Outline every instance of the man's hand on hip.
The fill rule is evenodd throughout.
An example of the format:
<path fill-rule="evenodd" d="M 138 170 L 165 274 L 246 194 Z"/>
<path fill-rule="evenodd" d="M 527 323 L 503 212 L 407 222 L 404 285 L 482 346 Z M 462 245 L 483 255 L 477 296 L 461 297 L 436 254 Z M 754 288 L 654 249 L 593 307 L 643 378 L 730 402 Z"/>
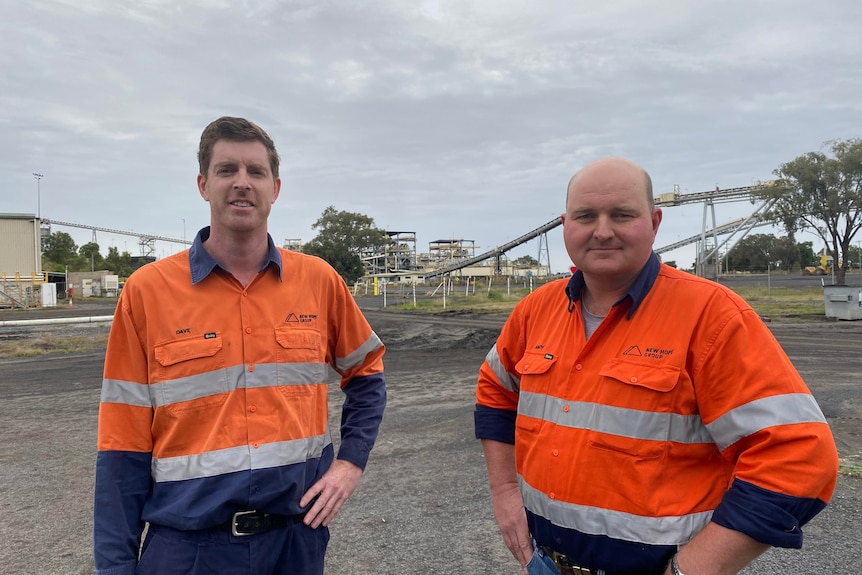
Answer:
<path fill-rule="evenodd" d="M 305 493 L 300 501 L 300 505 L 304 507 L 317 497 L 303 520 L 305 524 L 313 528 L 321 526 L 328 526 L 340 510 L 343 504 L 357 488 L 363 472 L 361 468 L 352 463 L 336 459 L 324 475 Z"/>

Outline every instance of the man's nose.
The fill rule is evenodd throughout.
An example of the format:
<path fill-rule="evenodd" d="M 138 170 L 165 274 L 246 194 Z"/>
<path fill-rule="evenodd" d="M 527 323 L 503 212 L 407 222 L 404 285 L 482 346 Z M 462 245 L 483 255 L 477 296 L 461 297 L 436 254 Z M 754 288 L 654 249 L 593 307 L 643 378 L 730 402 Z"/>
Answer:
<path fill-rule="evenodd" d="M 250 181 L 247 170 L 243 168 L 237 170 L 234 183 L 234 187 L 240 189 L 250 189 Z"/>
<path fill-rule="evenodd" d="M 596 221 L 594 232 L 594 237 L 601 239 L 605 239 L 613 237 L 614 233 L 611 219 L 607 216 L 599 216 Z"/>

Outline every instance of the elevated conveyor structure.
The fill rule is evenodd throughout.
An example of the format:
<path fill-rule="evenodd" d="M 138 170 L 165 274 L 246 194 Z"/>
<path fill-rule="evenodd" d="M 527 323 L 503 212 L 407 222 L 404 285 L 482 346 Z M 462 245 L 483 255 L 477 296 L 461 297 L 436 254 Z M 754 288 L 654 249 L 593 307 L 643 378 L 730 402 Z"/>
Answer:
<path fill-rule="evenodd" d="M 428 272 L 423 274 L 425 278 L 432 278 L 448 274 L 455 271 L 471 266 L 492 258 L 498 258 L 503 254 L 512 249 L 534 239 L 561 224 L 560 218 L 557 218 L 531 231 L 516 239 L 477 256 L 469 258 L 452 265 Z"/>
<path fill-rule="evenodd" d="M 743 234 L 724 253 L 728 251 L 754 227 L 768 224 L 762 218 L 774 202 L 770 201 L 763 202 L 750 217 L 719 226 L 715 224 L 714 204 L 746 200 L 755 202 L 754 192 L 773 186 L 774 181 L 747 186 L 724 189 L 718 187 L 714 190 L 683 194 L 676 185 L 674 192 L 661 195 L 653 199 L 656 207 L 668 207 L 696 203 L 704 203 L 704 219 L 701 233 L 662 248 L 656 249 L 656 253 L 665 253 L 700 241 L 698 260 L 701 266 L 729 242 L 719 244 L 716 237 L 720 234 L 734 234 L 741 231 Z M 556 218 L 516 239 L 494 248 L 477 256 L 464 260 L 452 265 L 422 274 L 427 278 L 442 276 L 479 263 L 492 258 L 497 258 L 510 250 L 545 234 L 562 223 L 560 218 Z M 712 209 L 712 227 L 707 229 L 706 216 L 708 208 Z M 713 249 L 707 252 L 706 237 L 712 237 L 715 241 Z"/>
<path fill-rule="evenodd" d="M 96 242 L 96 233 L 100 232 L 137 237 L 141 250 L 141 256 L 146 257 L 152 256 L 155 252 L 155 241 L 162 241 L 182 244 L 187 245 L 191 245 L 193 241 L 183 240 L 162 236 L 153 235 L 101 227 L 86 225 L 43 218 L 41 223 L 49 225 L 55 225 L 90 230 L 93 234 L 93 241 Z"/>

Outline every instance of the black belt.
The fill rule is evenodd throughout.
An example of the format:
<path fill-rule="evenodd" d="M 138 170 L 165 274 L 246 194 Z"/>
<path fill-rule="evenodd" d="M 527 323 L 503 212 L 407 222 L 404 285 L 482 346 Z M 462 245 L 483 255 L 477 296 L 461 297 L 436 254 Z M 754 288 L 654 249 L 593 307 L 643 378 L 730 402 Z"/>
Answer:
<path fill-rule="evenodd" d="M 233 536 L 247 536 L 265 532 L 273 529 L 285 527 L 302 519 L 302 515 L 291 516 L 265 513 L 252 510 L 235 512 L 230 521 L 215 528 L 222 529 L 227 528 Z"/>
<path fill-rule="evenodd" d="M 546 555 L 551 558 L 562 575 L 599 575 L 599 570 L 584 567 L 577 565 L 573 562 L 565 555 L 545 546 L 539 545 L 538 548 Z"/>

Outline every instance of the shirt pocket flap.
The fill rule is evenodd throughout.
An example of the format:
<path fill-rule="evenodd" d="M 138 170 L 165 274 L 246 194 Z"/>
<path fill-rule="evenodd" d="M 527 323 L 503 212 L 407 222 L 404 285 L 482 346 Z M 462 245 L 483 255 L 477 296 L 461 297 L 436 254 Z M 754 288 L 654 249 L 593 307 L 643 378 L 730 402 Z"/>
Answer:
<path fill-rule="evenodd" d="M 663 366 L 645 365 L 615 360 L 606 364 L 600 372 L 600 376 L 611 378 L 623 383 L 637 386 L 660 392 L 667 392 L 672 390 L 677 384 L 680 378 L 681 369 L 677 366 Z"/>
<path fill-rule="evenodd" d="M 280 346 L 286 349 L 302 349 L 319 350 L 321 347 L 321 335 L 320 331 L 313 329 L 307 329 L 284 326 L 280 326 L 275 329 L 276 340 Z"/>
<path fill-rule="evenodd" d="M 516 365 L 516 371 L 523 375 L 540 375 L 548 372 L 558 359 L 555 355 L 548 353 L 526 353 Z"/>
<path fill-rule="evenodd" d="M 171 342 L 155 346 L 154 352 L 155 358 L 161 366 L 170 366 L 188 360 L 215 356 L 222 348 L 222 340 L 220 336 L 215 337 L 190 339 Z"/>

